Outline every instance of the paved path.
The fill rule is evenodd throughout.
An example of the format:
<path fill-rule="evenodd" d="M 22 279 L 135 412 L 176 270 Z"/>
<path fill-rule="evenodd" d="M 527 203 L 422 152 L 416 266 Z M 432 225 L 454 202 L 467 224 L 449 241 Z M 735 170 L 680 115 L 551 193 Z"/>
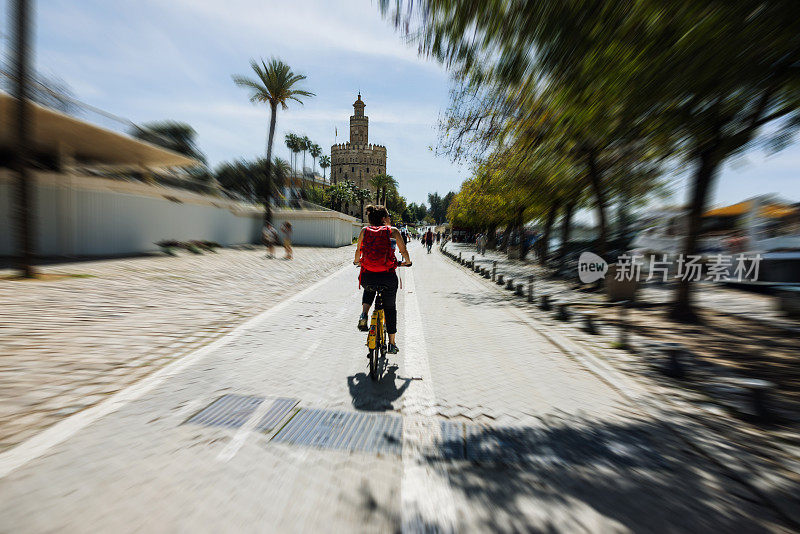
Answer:
<path fill-rule="evenodd" d="M 182 355 L 225 334 L 246 319 L 270 307 L 293 292 L 352 260 L 353 248 L 297 248 L 294 260 L 266 259 L 263 248 L 256 250 L 223 249 L 202 255 L 183 254 L 176 257 L 158 256 L 52 265 L 41 269 L 47 276 L 60 278 L 41 281 L 0 281 L 0 453 L 70 415 L 95 404 Z"/>
<path fill-rule="evenodd" d="M 0 456 L 0 532 L 107 532 L 234 531 L 317 532 L 530 531 L 543 532 L 782 531 L 775 517 L 756 498 L 678 442 L 654 417 L 638 413 L 624 397 L 557 349 L 498 295 L 436 252 L 428 256 L 412 242 L 413 269 L 403 272 L 403 287 L 398 298 L 401 353 L 391 358 L 396 365 L 378 384 L 367 379 L 364 337 L 354 328 L 360 302 L 353 268 L 344 268 L 200 352 L 111 399 L 103 418 L 68 419 L 36 443 L 29 442 Z M 201 421 L 194 414 L 213 402 L 240 401 L 226 418 Z M 361 429 L 336 438 L 336 429 Z M 271 411 L 294 403 L 289 413 Z"/>

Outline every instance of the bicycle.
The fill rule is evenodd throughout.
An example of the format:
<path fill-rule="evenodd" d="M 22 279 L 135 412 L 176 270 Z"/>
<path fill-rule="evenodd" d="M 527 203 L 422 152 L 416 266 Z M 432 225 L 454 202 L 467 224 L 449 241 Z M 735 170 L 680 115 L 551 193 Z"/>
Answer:
<path fill-rule="evenodd" d="M 382 285 L 371 285 L 364 288 L 376 292 L 375 304 L 371 319 L 367 337 L 367 341 L 369 364 L 369 375 L 372 380 L 379 380 L 386 367 L 387 337 L 384 308 L 383 307 L 383 291 L 387 288 Z M 398 264 L 397 267 L 410 267 L 411 265 Z"/>

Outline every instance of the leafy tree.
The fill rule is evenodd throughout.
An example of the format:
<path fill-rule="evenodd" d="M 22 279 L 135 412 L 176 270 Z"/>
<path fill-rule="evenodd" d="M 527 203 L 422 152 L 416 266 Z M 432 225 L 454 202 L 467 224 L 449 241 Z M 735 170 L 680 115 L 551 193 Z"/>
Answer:
<path fill-rule="evenodd" d="M 166 120 L 147 123 L 133 129 L 130 134 L 139 139 L 191 157 L 205 164 L 207 159 L 197 146 L 196 142 L 197 132 L 187 123 Z"/>
<path fill-rule="evenodd" d="M 275 158 L 272 165 L 267 164 L 266 159 L 260 158 L 252 161 L 237 160 L 220 164 L 214 172 L 215 178 L 221 188 L 231 196 L 252 202 L 263 203 L 269 202 L 274 196 L 273 188 L 275 183 L 283 183 L 288 178 L 290 170 L 289 163 L 279 158 Z"/>
<path fill-rule="evenodd" d="M 254 60 L 250 62 L 251 67 L 256 76 L 254 79 L 238 75 L 233 75 L 233 80 L 236 85 L 250 90 L 250 102 L 255 103 L 266 103 L 270 109 L 270 117 L 269 130 L 266 151 L 266 161 L 271 163 L 274 136 L 278 106 L 286 110 L 291 99 L 303 105 L 302 97 L 311 97 L 316 96 L 309 91 L 296 87 L 298 83 L 306 79 L 306 76 L 294 73 L 288 65 L 276 58 L 272 58 L 268 64 L 261 59 L 260 63 Z M 271 221 L 271 199 L 267 199 L 265 203 L 265 221 Z M 265 189 L 271 192 L 273 184 L 269 183 Z M 273 178 L 269 173 L 266 180 L 270 183 Z M 268 173 L 272 170 L 268 168 Z"/>
<path fill-rule="evenodd" d="M 601 232 L 605 232 L 603 197 L 607 190 L 599 162 L 605 157 L 608 165 L 613 164 L 619 150 L 618 139 L 626 139 L 635 146 L 637 137 L 691 167 L 689 230 L 683 252 L 689 255 L 696 253 L 701 218 L 720 166 L 761 139 L 782 147 L 800 124 L 797 66 L 800 61 L 800 22 L 795 1 L 779 0 L 767 3 L 741 2 L 700 3 L 689 0 L 632 2 L 591 0 L 534 2 L 490 0 L 466 3 L 453 0 L 429 0 L 415 3 L 402 17 L 404 1 L 396 1 L 396 23 L 418 37 L 422 51 L 442 60 L 468 82 L 468 88 L 507 87 L 511 93 L 521 86 L 550 85 L 567 105 L 572 154 L 583 153 L 600 220 Z M 693 319 L 690 279 L 682 280 L 676 292 L 673 316 Z M 780 119 L 776 135 L 762 136 L 763 126 Z M 413 26 L 411 12 L 425 13 L 419 28 Z M 481 128 L 487 130 L 494 125 L 489 111 L 482 116 L 490 118 Z M 590 143 L 581 140 L 580 131 L 592 133 Z M 387 12 L 390 2 L 383 0 L 382 7 Z"/>

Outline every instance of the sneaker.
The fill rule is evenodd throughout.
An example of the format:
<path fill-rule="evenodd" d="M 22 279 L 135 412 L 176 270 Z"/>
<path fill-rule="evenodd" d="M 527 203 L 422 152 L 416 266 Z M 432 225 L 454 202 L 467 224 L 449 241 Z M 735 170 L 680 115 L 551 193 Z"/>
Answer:
<path fill-rule="evenodd" d="M 396 354 L 399 352 L 399 348 L 395 344 L 389 343 L 387 349 L 388 353 L 392 354 Z"/>
<path fill-rule="evenodd" d="M 358 329 L 361 331 L 368 331 L 369 329 L 367 323 L 368 318 L 366 314 L 362 313 L 359 318 L 358 325 Z"/>

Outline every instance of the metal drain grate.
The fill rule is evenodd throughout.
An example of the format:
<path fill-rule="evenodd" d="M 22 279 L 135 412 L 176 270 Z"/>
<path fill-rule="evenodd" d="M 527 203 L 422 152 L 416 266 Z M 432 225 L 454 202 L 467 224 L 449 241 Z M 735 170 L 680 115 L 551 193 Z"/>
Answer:
<path fill-rule="evenodd" d="M 228 394 L 221 397 L 212 403 L 207 407 L 187 420 L 186 423 L 191 423 L 212 426 L 223 426 L 233 428 L 239 427 L 245 423 L 255 410 L 264 400 L 262 397 Z"/>
<path fill-rule="evenodd" d="M 464 424 L 460 422 L 447 421 L 440 421 L 441 444 L 440 449 L 442 459 L 465 459 L 465 453 Z"/>
<path fill-rule="evenodd" d="M 299 401 L 297 399 L 281 398 L 277 398 L 272 404 L 265 415 L 256 426 L 256 430 L 259 431 L 268 432 L 274 429 L 291 411 Z"/>
<path fill-rule="evenodd" d="M 298 412 L 272 440 L 278 443 L 285 443 L 339 450 L 369 452 L 400 455 L 401 451 L 402 437 L 402 417 L 381 414 L 372 414 L 314 409 L 303 409 Z"/>

